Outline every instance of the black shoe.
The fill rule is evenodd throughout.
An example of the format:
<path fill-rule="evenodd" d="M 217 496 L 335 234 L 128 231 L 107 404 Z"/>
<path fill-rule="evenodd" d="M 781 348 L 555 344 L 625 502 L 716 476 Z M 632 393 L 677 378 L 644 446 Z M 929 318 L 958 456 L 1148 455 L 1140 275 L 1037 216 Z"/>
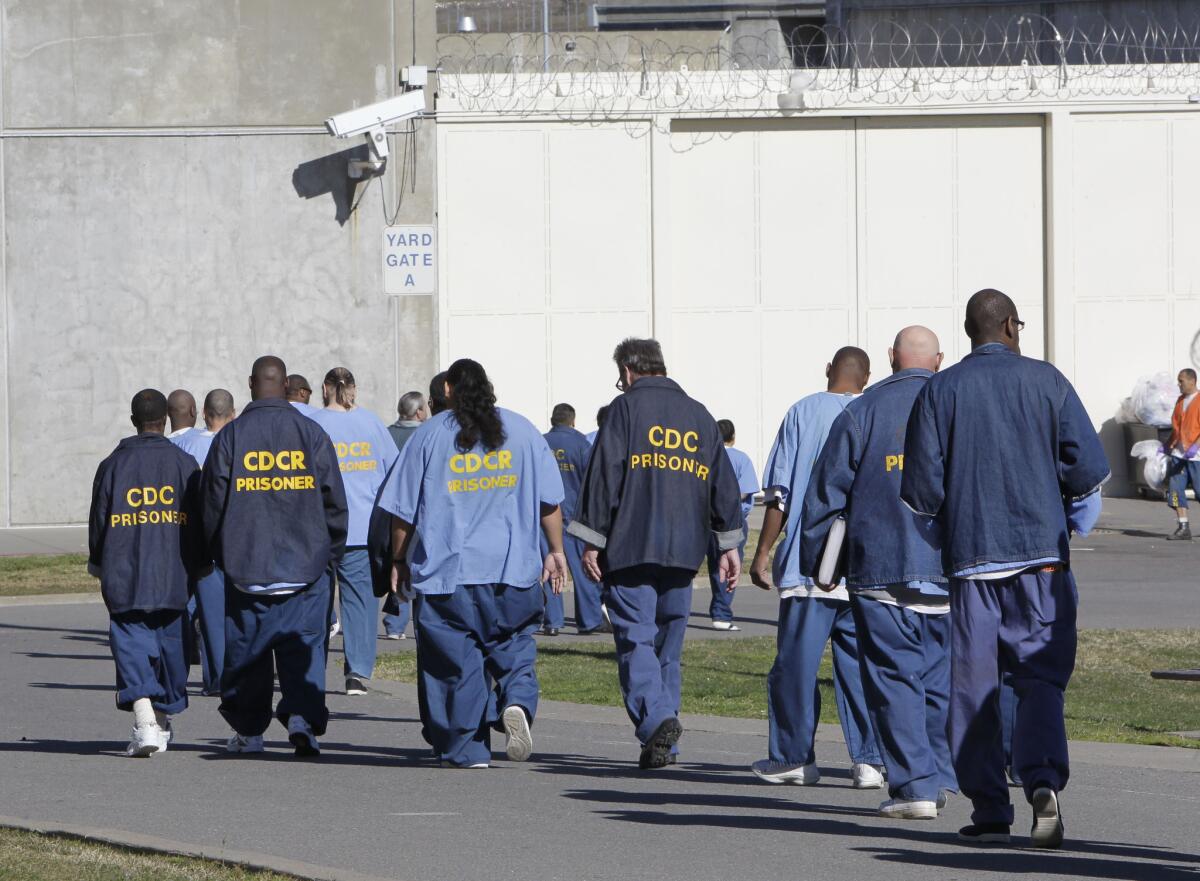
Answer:
<path fill-rule="evenodd" d="M 1166 537 L 1166 540 L 1174 541 L 1177 540 L 1192 540 L 1192 535 L 1190 531 L 1190 524 L 1184 523 L 1180 523 L 1174 533 Z"/>
<path fill-rule="evenodd" d="M 542 630 L 543 635 L 552 637 L 559 635 L 559 628 L 547 627 Z"/>
<path fill-rule="evenodd" d="M 1062 845 L 1064 834 L 1064 827 L 1055 791 L 1048 787 L 1039 787 L 1033 793 L 1031 801 L 1033 809 L 1033 823 L 1031 829 L 1031 843 L 1035 848 L 1057 848 Z"/>
<path fill-rule="evenodd" d="M 984 823 L 982 824 L 972 824 L 961 828 L 958 832 L 958 840 L 973 843 L 985 843 L 1006 844 L 1010 843 L 1010 826 L 1003 823 Z"/>
<path fill-rule="evenodd" d="M 639 768 L 645 770 L 665 767 L 670 763 L 672 750 L 682 735 L 684 730 L 678 719 L 671 717 L 662 722 L 654 731 L 642 749 L 639 759 Z"/>
<path fill-rule="evenodd" d="M 346 695 L 359 696 L 368 694 L 369 689 L 365 683 L 361 678 L 352 676 L 347 676 L 345 682 Z"/>

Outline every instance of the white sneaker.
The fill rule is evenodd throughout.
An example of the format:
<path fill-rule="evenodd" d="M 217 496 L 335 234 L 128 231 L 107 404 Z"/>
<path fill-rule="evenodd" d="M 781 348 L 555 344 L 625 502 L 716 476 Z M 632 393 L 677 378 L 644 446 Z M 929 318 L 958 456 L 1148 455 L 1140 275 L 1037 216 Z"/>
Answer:
<path fill-rule="evenodd" d="M 509 760 L 518 762 L 525 761 L 529 758 L 532 752 L 532 738 L 529 723 L 524 709 L 516 704 L 506 708 L 502 714 L 502 723 L 506 737 L 506 755 Z"/>
<path fill-rule="evenodd" d="M 873 765 L 863 763 L 853 764 L 851 775 L 853 789 L 876 789 L 883 788 L 885 779 L 881 769 Z"/>
<path fill-rule="evenodd" d="M 460 765 L 445 761 L 442 761 L 438 763 L 442 768 L 458 770 L 469 770 L 488 769 L 490 766 L 488 762 L 482 762 L 465 765 Z"/>
<path fill-rule="evenodd" d="M 244 736 L 235 732 L 229 738 L 226 745 L 226 753 L 262 753 L 264 750 L 263 736 Z"/>
<path fill-rule="evenodd" d="M 740 627 L 730 621 L 714 620 L 712 626 L 714 630 L 722 631 L 735 632 L 740 631 Z"/>
<path fill-rule="evenodd" d="M 341 633 L 342 629 L 341 625 L 340 620 L 335 620 L 332 625 L 329 631 L 329 638 L 331 639 Z"/>
<path fill-rule="evenodd" d="M 883 802 L 879 809 L 879 815 L 886 818 L 897 819 L 936 819 L 938 815 L 937 803 L 932 800 L 924 800 L 896 798 Z"/>
<path fill-rule="evenodd" d="M 952 794 L 947 790 L 944 789 L 939 791 L 939 794 L 936 801 L 936 809 L 940 812 L 947 807 L 949 796 Z"/>
<path fill-rule="evenodd" d="M 295 756 L 308 757 L 314 757 L 320 755 L 320 746 L 316 737 L 307 721 L 301 715 L 294 714 L 289 717 L 287 725 L 290 743 L 295 747 Z"/>
<path fill-rule="evenodd" d="M 406 639 L 406 635 L 403 633 L 386 633 L 384 638 L 388 640 L 402 640 Z"/>
<path fill-rule="evenodd" d="M 148 757 L 165 748 L 163 741 L 163 732 L 156 724 L 137 727 L 132 728 L 130 742 L 126 748 L 126 755 L 130 757 Z"/>
<path fill-rule="evenodd" d="M 752 770 L 755 775 L 767 783 L 776 784 L 810 785 L 818 782 L 821 776 L 817 764 L 795 764 L 765 760 L 760 760 L 752 763 Z"/>

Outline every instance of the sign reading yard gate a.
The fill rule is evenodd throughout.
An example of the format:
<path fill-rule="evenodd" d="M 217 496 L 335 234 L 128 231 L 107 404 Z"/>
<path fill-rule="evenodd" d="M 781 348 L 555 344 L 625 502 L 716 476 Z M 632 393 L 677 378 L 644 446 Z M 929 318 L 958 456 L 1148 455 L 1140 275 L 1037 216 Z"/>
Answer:
<path fill-rule="evenodd" d="M 383 229 L 383 270 L 384 292 L 389 295 L 429 295 L 435 293 L 436 277 L 436 239 L 434 226 L 390 226 Z"/>

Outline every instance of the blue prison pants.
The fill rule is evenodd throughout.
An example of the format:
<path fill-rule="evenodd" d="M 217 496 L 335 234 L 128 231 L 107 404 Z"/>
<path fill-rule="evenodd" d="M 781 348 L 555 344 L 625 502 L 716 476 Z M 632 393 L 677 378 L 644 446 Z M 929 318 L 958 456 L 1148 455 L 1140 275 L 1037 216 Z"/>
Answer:
<path fill-rule="evenodd" d="M 226 579 L 226 645 L 219 711 L 236 732 L 245 736 L 259 736 L 265 732 L 271 722 L 274 679 L 278 675 L 281 696 L 274 714 L 284 726 L 293 713 L 305 719 L 318 737 L 324 734 L 328 720 L 325 693 L 325 673 L 328 637 L 328 623 L 332 605 L 332 589 L 328 575 L 295 593 L 282 595 L 245 594 Z"/>
<path fill-rule="evenodd" d="M 1070 777 L 1064 717 L 1064 693 L 1075 664 L 1077 595 L 1073 574 L 1064 570 L 1026 572 L 1000 580 L 951 580 L 952 673 L 949 724 L 951 751 L 961 789 L 974 803 L 973 823 L 1012 823 L 1014 815 L 1006 780 L 1000 693 L 1002 677 L 1010 683 L 1017 699 L 1012 739 L 1012 765 L 1028 796 L 1042 785 L 1061 792 Z"/>
<path fill-rule="evenodd" d="M 864 692 L 887 772 L 889 794 L 892 798 L 936 800 L 941 790 L 957 790 L 946 731 L 950 684 L 950 623 L 948 614 L 923 614 L 853 593 L 851 602 L 856 628 Z"/>
<path fill-rule="evenodd" d="M 658 726 L 669 718 L 678 716 L 680 709 L 681 677 L 680 662 L 686 628 L 691 608 L 693 571 L 644 564 L 609 573 L 605 580 L 605 600 L 612 624 L 617 657 L 619 680 L 627 712 L 636 729 L 638 740 L 644 745 Z"/>
<path fill-rule="evenodd" d="M 187 692 L 188 665 L 185 644 L 185 630 L 188 626 L 186 612 L 177 610 L 138 611 L 110 614 L 110 647 L 116 667 L 117 709 L 131 711 L 135 700 L 149 697 L 155 710 L 171 715 L 182 712 L 188 705 Z"/>
<path fill-rule="evenodd" d="M 195 581 L 194 592 L 200 625 L 201 647 L 200 657 L 204 692 L 208 694 L 219 694 L 221 674 L 223 669 L 225 645 L 225 577 L 222 571 L 214 566 L 211 573 Z"/>
<path fill-rule="evenodd" d="M 818 597 L 802 598 L 781 598 L 777 634 L 777 655 L 768 676 L 769 758 L 773 761 L 796 765 L 815 763 L 815 737 L 821 705 L 818 677 L 821 659 L 827 642 L 832 643 L 835 700 L 848 752 L 853 763 L 882 764 L 878 743 L 870 719 L 863 691 L 854 618 L 849 602 Z"/>
<path fill-rule="evenodd" d="M 381 600 L 374 596 L 368 551 L 364 548 L 348 548 L 335 568 L 338 586 L 338 595 L 344 654 L 344 675 L 370 679 L 373 673 L 377 650 L 377 634 Z"/>
<path fill-rule="evenodd" d="M 542 622 L 542 601 L 539 587 L 519 588 L 500 584 L 459 586 L 452 594 L 424 594 L 417 607 L 419 676 L 423 684 L 423 713 L 424 735 L 442 762 L 463 766 L 491 761 L 490 731 L 497 726 L 503 709 L 515 705 L 523 707 L 532 723 L 536 714 L 539 690 L 535 671 L 536 645 L 533 635 Z"/>

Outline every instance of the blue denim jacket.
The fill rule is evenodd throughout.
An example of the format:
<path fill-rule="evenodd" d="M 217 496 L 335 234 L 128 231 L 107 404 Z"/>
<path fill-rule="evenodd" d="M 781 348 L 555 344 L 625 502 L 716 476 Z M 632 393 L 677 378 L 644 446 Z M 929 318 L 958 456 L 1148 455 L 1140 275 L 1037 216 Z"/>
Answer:
<path fill-rule="evenodd" d="M 1052 558 L 1069 563 L 1069 530 L 1065 506 L 1097 489 L 1110 474 L 1100 439 L 1073 387 L 1053 365 L 1015 354 L 1000 343 L 990 343 L 979 347 L 958 364 L 932 377 L 916 399 L 907 427 L 901 497 L 914 511 L 939 517 L 944 537 L 943 563 L 946 572 L 960 572 L 984 563 L 1017 562 Z"/>
<path fill-rule="evenodd" d="M 801 564 L 803 572 L 815 573 L 830 526 L 840 513 L 846 517 L 846 580 L 849 588 L 926 582 L 943 582 L 940 531 L 934 519 L 912 513 L 900 499 L 905 430 L 914 401 L 933 373 L 923 369 L 902 370 L 870 387 L 862 396 L 852 401 L 834 422 L 808 484 L 802 517 Z"/>

